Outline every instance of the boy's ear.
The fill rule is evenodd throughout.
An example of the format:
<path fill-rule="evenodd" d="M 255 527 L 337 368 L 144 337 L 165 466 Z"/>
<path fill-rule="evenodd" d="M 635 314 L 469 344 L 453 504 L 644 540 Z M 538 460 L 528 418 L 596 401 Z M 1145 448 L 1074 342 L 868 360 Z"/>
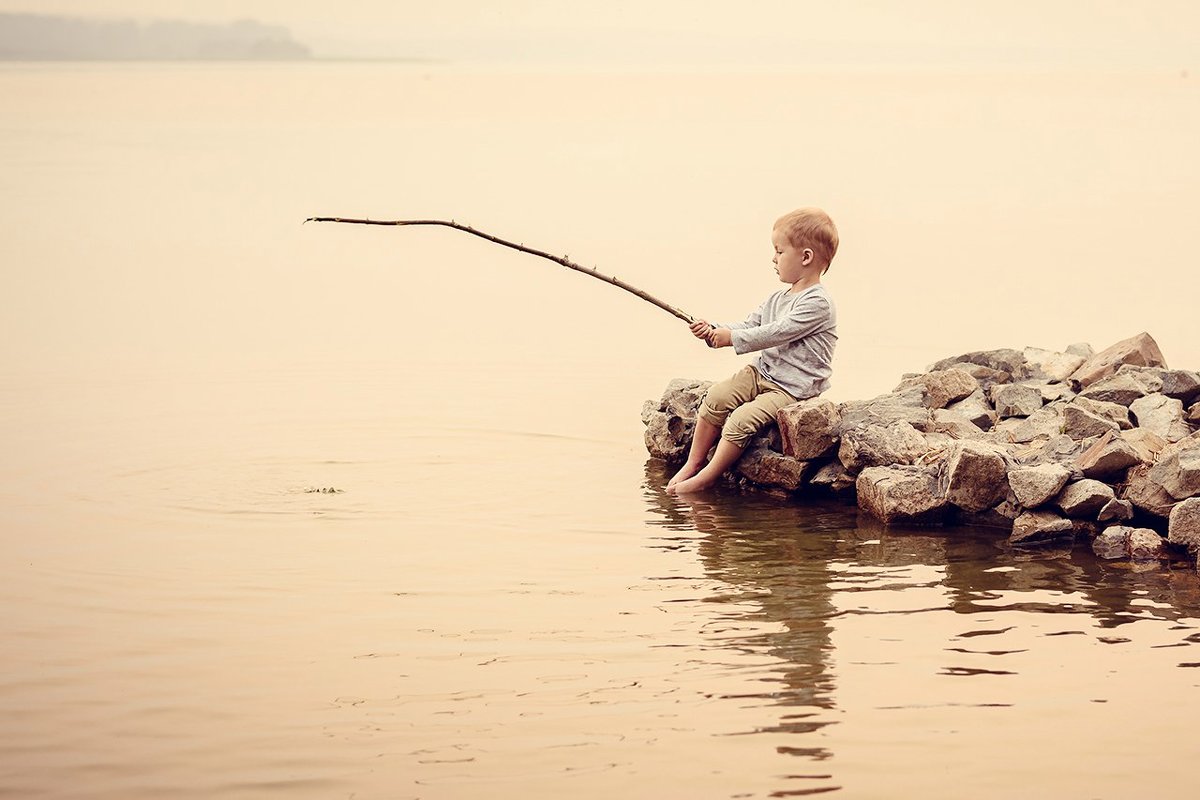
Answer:
<path fill-rule="evenodd" d="M 802 265 L 806 266 L 810 264 L 813 260 L 815 256 L 814 251 L 809 248 L 804 248 L 802 252 Z"/>

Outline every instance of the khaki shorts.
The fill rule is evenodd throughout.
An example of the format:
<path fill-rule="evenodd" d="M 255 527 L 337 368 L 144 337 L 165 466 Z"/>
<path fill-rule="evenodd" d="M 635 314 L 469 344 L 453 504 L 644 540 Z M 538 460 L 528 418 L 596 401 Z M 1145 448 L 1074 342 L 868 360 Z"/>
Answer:
<path fill-rule="evenodd" d="M 763 378 L 753 366 L 746 366 L 730 378 L 711 385 L 697 414 L 706 421 L 721 430 L 721 437 L 742 448 L 765 427 L 775 422 L 777 410 L 798 400 L 778 386 Z"/>

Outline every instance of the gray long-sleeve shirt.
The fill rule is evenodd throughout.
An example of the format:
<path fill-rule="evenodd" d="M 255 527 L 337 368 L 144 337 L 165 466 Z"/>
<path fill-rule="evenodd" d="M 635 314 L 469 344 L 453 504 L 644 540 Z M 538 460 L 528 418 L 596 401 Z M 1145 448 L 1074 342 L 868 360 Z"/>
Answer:
<path fill-rule="evenodd" d="M 789 294 L 787 289 L 776 291 L 742 322 L 722 325 L 730 329 L 733 348 L 739 354 L 761 351 L 754 365 L 763 377 L 779 386 L 798 399 L 805 399 L 819 395 L 828 388 L 833 354 L 837 340 L 837 318 L 835 305 L 823 285 L 819 283 L 799 293 Z"/>

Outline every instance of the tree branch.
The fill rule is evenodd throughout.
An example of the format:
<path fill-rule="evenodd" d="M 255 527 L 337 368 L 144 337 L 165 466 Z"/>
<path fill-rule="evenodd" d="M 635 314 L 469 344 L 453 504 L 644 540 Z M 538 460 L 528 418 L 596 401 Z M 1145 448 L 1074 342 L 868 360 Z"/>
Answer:
<path fill-rule="evenodd" d="M 310 217 L 304 222 L 328 222 L 352 224 L 394 226 L 442 226 L 465 232 L 493 243 L 525 253 L 543 258 L 613 285 L 627 291 L 690 324 L 696 322 L 695 317 L 618 278 L 601 273 L 593 268 L 583 266 L 571 261 L 566 257 L 557 256 L 550 253 L 506 240 L 451 220 L 393 220 L 392 221 L 330 217 Z"/>

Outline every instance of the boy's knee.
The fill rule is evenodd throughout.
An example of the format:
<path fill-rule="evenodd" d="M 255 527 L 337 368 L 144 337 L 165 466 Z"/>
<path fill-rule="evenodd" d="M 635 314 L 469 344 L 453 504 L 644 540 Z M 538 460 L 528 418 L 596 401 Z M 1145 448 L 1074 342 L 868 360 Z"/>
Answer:
<path fill-rule="evenodd" d="M 765 427 L 773 421 L 773 417 L 760 408 L 756 408 L 750 403 L 739 407 L 729 414 L 722 428 L 721 437 L 744 449 L 755 436 Z"/>

